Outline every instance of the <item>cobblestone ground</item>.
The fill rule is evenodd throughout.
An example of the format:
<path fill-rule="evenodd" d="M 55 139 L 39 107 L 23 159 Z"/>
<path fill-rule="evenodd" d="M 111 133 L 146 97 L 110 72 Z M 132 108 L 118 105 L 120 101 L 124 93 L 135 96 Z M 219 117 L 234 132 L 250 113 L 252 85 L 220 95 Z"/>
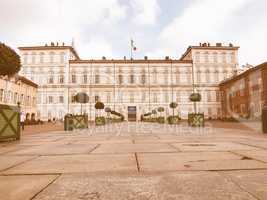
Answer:
<path fill-rule="evenodd" d="M 56 131 L 34 134 L 23 134 L 21 141 L 8 143 L 0 143 L 0 199 L 9 200 L 18 200 L 35 199 L 41 200 L 60 199 L 95 200 L 100 199 L 123 200 L 127 199 L 146 200 L 168 200 L 177 199 L 192 200 L 199 199 L 203 200 L 226 199 L 240 200 L 249 199 L 255 200 L 262 199 L 267 199 L 267 136 L 261 133 L 258 125 L 253 124 L 247 125 L 234 124 L 230 126 L 217 123 L 207 123 L 205 128 L 189 128 L 183 123 L 177 126 L 143 123 L 130 123 L 126 122 L 98 127 L 91 126 L 88 130 L 77 130 L 72 132 Z"/>

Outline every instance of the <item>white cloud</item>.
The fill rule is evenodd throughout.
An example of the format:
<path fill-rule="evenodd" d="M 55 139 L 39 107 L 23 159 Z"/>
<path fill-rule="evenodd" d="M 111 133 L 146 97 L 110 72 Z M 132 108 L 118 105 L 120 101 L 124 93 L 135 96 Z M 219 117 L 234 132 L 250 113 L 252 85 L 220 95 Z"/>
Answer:
<path fill-rule="evenodd" d="M 70 43 L 73 36 L 78 41 L 84 41 L 86 36 L 83 31 L 88 26 L 97 28 L 100 26 L 114 26 L 126 16 L 126 7 L 118 3 L 118 0 L 102 0 L 94 1 L 60 0 L 49 0 L 43 1 L 29 0 L 25 1 L 15 0 L 0 0 L 0 24 L 2 25 L 0 39 L 11 45 L 16 47 L 22 45 L 39 45 L 51 41 L 63 41 Z"/>
<path fill-rule="evenodd" d="M 138 25 L 153 25 L 156 23 L 157 17 L 160 12 L 160 8 L 157 2 L 157 0 L 134 0 L 132 1 L 131 2 L 131 6 L 133 9 L 133 22 Z"/>
<path fill-rule="evenodd" d="M 258 56 L 253 53 L 249 47 L 253 43 L 255 47 L 266 51 L 266 42 L 264 45 L 263 41 L 266 41 L 266 35 L 267 27 L 263 25 L 266 21 L 266 15 L 261 16 L 264 22 L 259 23 L 259 18 L 254 23 L 253 30 L 249 30 L 249 26 L 244 27 L 244 32 L 234 32 L 235 27 L 229 26 L 230 23 L 238 11 L 253 0 L 234 0 L 236 1 L 228 0 L 221 1 L 207 0 L 197 0 L 190 4 L 179 17 L 173 19 L 171 23 L 166 26 L 161 32 L 158 38 L 159 40 L 159 49 L 149 53 L 154 56 L 158 56 L 171 55 L 177 58 L 184 52 L 189 45 L 196 45 L 200 42 L 212 42 L 210 43 L 221 42 L 226 43 L 233 42 L 237 45 L 241 45 L 241 63 L 247 62 L 256 63 L 256 59 L 259 59 L 259 54 Z M 244 23 L 245 26 L 248 24 Z"/>

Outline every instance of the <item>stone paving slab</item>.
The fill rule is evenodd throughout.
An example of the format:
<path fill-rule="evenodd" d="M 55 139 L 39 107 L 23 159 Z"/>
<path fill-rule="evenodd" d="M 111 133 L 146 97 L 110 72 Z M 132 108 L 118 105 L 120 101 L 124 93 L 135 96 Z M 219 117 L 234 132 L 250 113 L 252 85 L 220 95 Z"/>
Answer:
<path fill-rule="evenodd" d="M 51 186 L 40 193 L 35 199 L 38 200 L 60 200 L 73 199 L 90 200 L 88 199 L 97 200 L 99 199 L 104 200 L 172 200 L 176 199 L 183 200 L 230 200 L 257 200 L 252 195 L 238 187 L 238 186 L 224 177 L 214 172 L 196 172 L 188 173 L 184 172 L 182 173 L 177 173 L 158 175 L 129 175 L 125 176 L 121 175 L 113 175 L 95 176 L 91 174 L 71 174 L 63 175 L 54 182 Z"/>
<path fill-rule="evenodd" d="M 196 142 L 198 143 L 172 143 L 172 145 L 178 148 L 182 151 L 222 151 L 239 150 L 257 150 L 258 148 L 240 144 L 229 142 L 214 142 L 202 143 Z"/>
<path fill-rule="evenodd" d="M 267 170 L 248 170 L 250 171 L 245 170 L 247 171 L 219 172 L 230 179 L 230 181 L 234 182 L 240 186 L 242 188 L 247 191 L 248 191 L 256 197 L 263 200 L 267 199 Z"/>
<path fill-rule="evenodd" d="M 27 200 L 31 199 L 37 194 L 44 188 L 57 178 L 57 176 L 55 175 L 25 175 L 23 176 L 0 176 L 0 196 L 2 200 Z"/>
<path fill-rule="evenodd" d="M 137 171 L 137 167 L 135 158 L 134 154 L 125 154 L 121 155 L 73 155 L 51 156 L 41 156 L 33 160 L 20 165 L 3 172 L 6 174 L 39 174 L 60 173 L 67 173 L 90 172 L 121 172 L 119 171 L 133 172 Z"/>
<path fill-rule="evenodd" d="M 78 154 L 87 154 L 91 152 L 97 145 L 98 144 L 82 144 L 84 145 L 78 144 L 72 144 L 54 145 L 50 145 L 52 144 L 48 145 L 37 146 L 25 148 L 21 150 L 14 151 L 8 154 L 11 155 L 56 155 L 73 154 L 71 155 Z"/>
<path fill-rule="evenodd" d="M 121 154 L 125 153 L 144 152 L 177 152 L 178 150 L 174 148 L 167 144 L 158 144 L 149 143 L 145 144 L 103 144 L 101 145 L 93 151 L 91 152 L 94 154 Z"/>
<path fill-rule="evenodd" d="M 0 158 L 0 171 L 2 171 L 3 170 L 24 162 L 32 159 L 36 157 L 34 156 L 13 156 L 1 155 Z"/>
<path fill-rule="evenodd" d="M 256 151 L 233 151 L 233 152 L 247 157 L 252 158 L 256 160 L 259 160 L 267 163 L 267 150 L 258 150 Z"/>
<path fill-rule="evenodd" d="M 242 144 L 244 144 L 254 146 L 260 148 L 267 149 L 267 141 L 263 140 L 265 141 L 253 141 L 247 140 L 249 141 L 238 141 Z"/>
<path fill-rule="evenodd" d="M 145 172 L 169 171 L 190 170 L 226 170 L 249 169 L 267 169 L 267 164 L 262 163 L 255 160 L 242 160 L 241 161 L 242 157 L 228 152 L 182 152 L 178 153 L 145 153 L 137 154 L 138 159 L 140 168 L 140 171 Z"/>

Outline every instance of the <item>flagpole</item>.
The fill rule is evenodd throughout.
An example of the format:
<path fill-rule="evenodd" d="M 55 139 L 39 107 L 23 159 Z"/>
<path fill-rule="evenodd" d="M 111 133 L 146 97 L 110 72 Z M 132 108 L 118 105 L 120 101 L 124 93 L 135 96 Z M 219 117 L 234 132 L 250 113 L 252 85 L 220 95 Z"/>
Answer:
<path fill-rule="evenodd" d="M 132 53 L 133 47 L 133 40 L 131 38 L 130 43 L 130 55 L 131 61 L 133 58 L 132 56 L 133 54 L 132 55 L 133 51 Z"/>

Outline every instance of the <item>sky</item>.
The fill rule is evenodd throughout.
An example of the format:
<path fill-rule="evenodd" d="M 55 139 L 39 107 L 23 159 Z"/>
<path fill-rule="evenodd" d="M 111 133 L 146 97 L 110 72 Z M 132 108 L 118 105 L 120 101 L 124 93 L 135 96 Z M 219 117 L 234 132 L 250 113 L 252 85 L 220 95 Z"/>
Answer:
<path fill-rule="evenodd" d="M 133 57 L 137 59 L 146 56 L 150 58 L 162 58 L 169 56 L 174 59 L 178 59 L 185 51 L 189 45 L 197 45 L 201 42 L 208 42 L 212 44 L 220 42 L 226 45 L 230 43 L 240 47 L 239 54 L 239 62 L 240 66 L 247 63 L 254 65 L 267 61 L 267 0 L 261 0 L 44 0 L 0 0 L 0 41 L 16 49 L 20 46 L 43 45 L 52 41 L 71 45 L 73 39 L 76 50 L 82 59 L 99 59 L 103 56 L 109 59 L 120 59 L 124 57 L 130 58 L 130 42 L 132 38 L 137 49 Z"/>

